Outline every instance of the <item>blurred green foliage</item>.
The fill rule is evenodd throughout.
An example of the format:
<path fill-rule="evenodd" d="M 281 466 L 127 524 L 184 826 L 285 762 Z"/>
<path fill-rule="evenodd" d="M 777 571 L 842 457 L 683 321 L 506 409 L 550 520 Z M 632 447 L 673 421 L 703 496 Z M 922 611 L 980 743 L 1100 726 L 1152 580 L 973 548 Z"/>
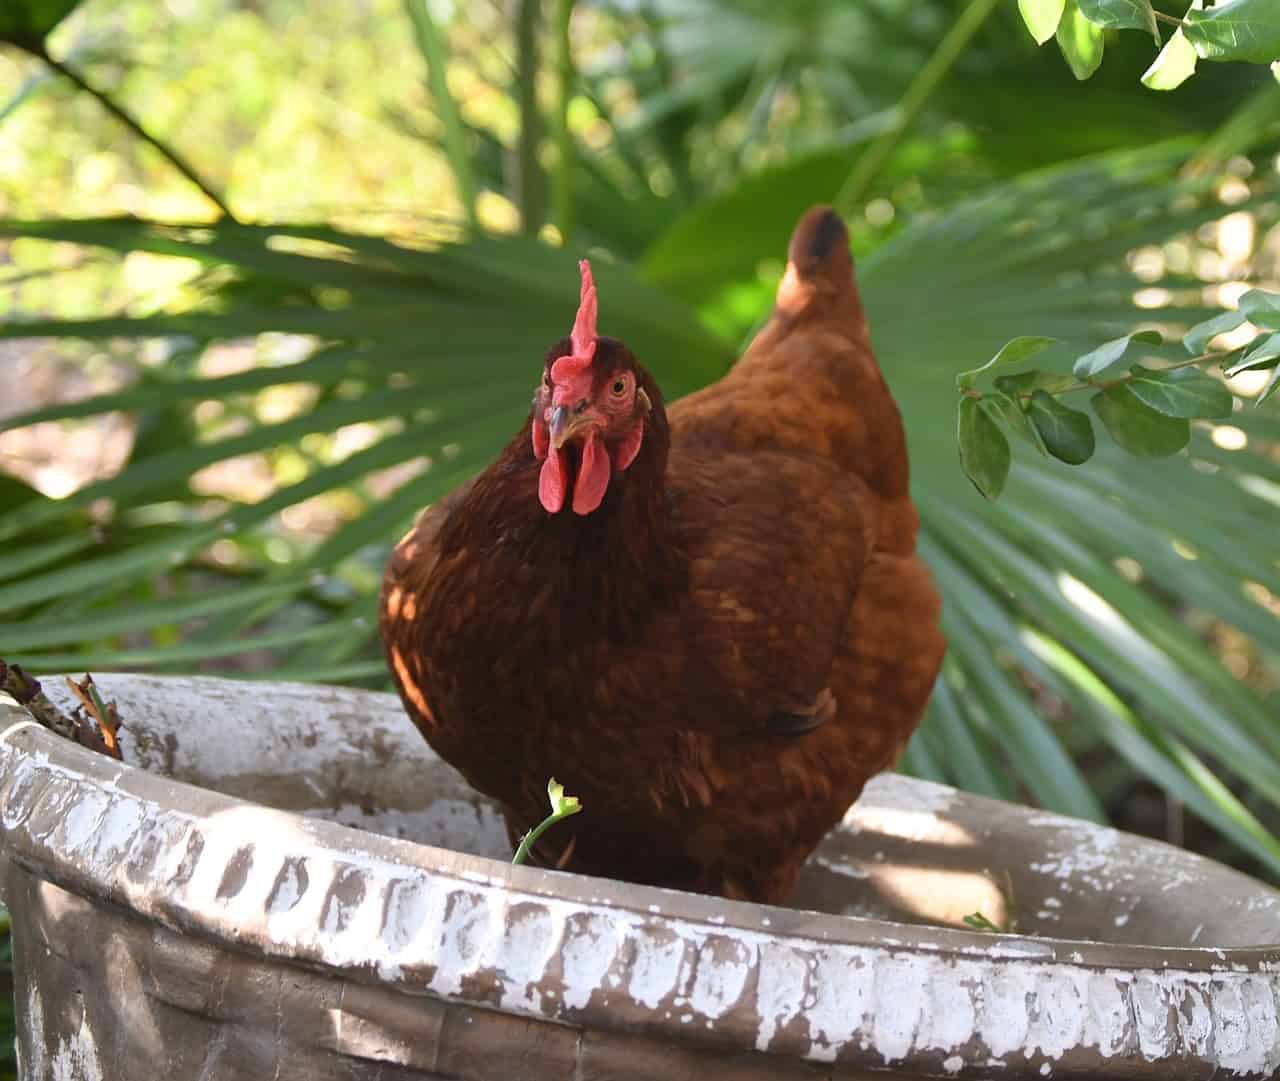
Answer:
<path fill-rule="evenodd" d="M 221 670 L 386 685 L 370 621 L 383 558 L 416 510 L 489 461 L 521 420 L 544 348 L 569 326 L 576 297 L 575 257 L 590 251 L 599 269 L 602 326 L 628 341 L 673 397 L 719 375 L 768 310 L 792 224 L 805 206 L 854 190 L 846 209 L 877 349 L 908 423 L 925 552 L 944 592 L 951 651 L 933 704 L 903 768 L 974 790 L 1151 831 L 1176 822 L 1196 846 L 1273 877 L 1280 875 L 1280 566 L 1272 540 L 1280 482 L 1280 416 L 1244 405 L 1261 387 L 1247 370 L 1227 384 L 1240 398 L 1229 418 L 1191 423 L 1187 450 L 1166 461 L 1137 463 L 1107 442 L 1084 467 L 1020 455 L 998 506 L 987 506 L 963 479 L 956 451 L 955 379 L 1016 334 L 1056 338 L 1036 363 L 1068 380 L 1072 357 L 1154 326 L 1171 338 L 1233 303 L 1248 279 L 1274 279 L 1280 92 L 1266 69 L 1220 63 L 1167 96 L 1140 87 L 1151 41 L 1109 30 L 1108 61 L 1086 86 L 1029 40 L 1015 4 L 996 5 L 953 61 L 936 62 L 962 3 L 834 0 L 652 0 L 578 5 L 561 49 L 565 5 L 543 4 L 530 42 L 518 47 L 514 7 L 434 4 L 415 21 L 399 1 L 87 2 L 52 33 L 49 51 L 76 64 L 217 185 L 239 220 L 221 220 L 182 176 L 31 59 L 0 52 L 0 92 L 21 96 L 0 142 L 0 244 L 7 338 L 49 338 L 103 393 L 0 418 L 0 452 L 51 422 L 73 427 L 128 416 L 122 461 L 73 491 L 0 480 L 0 654 L 40 672 L 69 667 Z M 1080 457 L 1082 436 L 1040 399 L 1027 430 Z M 902 132 L 900 107 L 924 69 L 942 77 Z M 1161 801 L 1158 822 L 1132 811 L 1144 799 Z M 538 118 L 536 137 L 522 140 L 521 116 Z M 871 146 L 884 163 L 854 174 Z M 1149 361 L 1174 358 L 1139 339 Z"/>

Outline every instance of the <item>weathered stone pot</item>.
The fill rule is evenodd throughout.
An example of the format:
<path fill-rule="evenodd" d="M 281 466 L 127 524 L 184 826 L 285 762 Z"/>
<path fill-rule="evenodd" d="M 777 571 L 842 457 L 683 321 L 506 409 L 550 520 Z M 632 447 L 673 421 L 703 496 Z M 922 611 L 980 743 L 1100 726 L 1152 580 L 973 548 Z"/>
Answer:
<path fill-rule="evenodd" d="M 757 906 L 511 866 L 495 810 L 429 753 L 390 696 L 319 687 L 118 675 L 99 679 L 126 719 L 124 765 L 92 754 L 36 726 L 0 695 L 0 840 L 4 896 L 13 911 L 20 1054 L 25 1077 L 109 1081 L 406 1079 L 600 1081 L 902 1077 L 1107 1077 L 1148 1078 L 1275 1077 L 1280 1061 L 1280 895 L 1233 871 L 1160 844 L 932 785 L 888 777 L 878 779 L 811 861 L 794 910 Z M 1020 934 L 988 935 L 955 926 L 975 909 Z"/>

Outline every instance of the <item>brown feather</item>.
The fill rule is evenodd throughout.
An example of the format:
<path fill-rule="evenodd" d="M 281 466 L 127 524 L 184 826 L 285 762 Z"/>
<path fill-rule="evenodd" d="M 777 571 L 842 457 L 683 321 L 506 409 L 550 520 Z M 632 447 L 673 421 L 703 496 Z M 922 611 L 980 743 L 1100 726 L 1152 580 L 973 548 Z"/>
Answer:
<path fill-rule="evenodd" d="M 665 410 L 659 387 L 619 342 L 600 338 L 598 373 L 630 368 L 651 403 L 640 453 L 627 472 L 615 475 L 597 512 L 546 514 L 537 499 L 538 469 L 527 424 L 489 469 L 423 515 L 389 560 L 381 606 L 381 632 L 405 706 L 433 747 L 479 789 L 503 801 L 514 837 L 544 818 L 546 778 L 554 776 L 584 803 L 584 812 L 557 826 L 544 860 L 554 865 L 568 849 L 572 870 L 762 901 L 783 900 L 805 858 L 875 773 L 892 765 L 918 722 L 941 661 L 940 599 L 915 549 L 917 518 L 910 497 L 902 423 L 871 349 L 843 226 L 832 211 L 815 207 L 797 226 L 773 318 L 725 378 Z"/>

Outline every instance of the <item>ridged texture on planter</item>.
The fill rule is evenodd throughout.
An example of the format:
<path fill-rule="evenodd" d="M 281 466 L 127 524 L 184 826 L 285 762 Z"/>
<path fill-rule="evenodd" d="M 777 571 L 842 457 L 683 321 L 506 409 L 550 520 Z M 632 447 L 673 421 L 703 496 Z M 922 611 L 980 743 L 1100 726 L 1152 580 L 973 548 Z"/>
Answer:
<path fill-rule="evenodd" d="M 858 837 L 914 843 L 927 861 L 934 847 L 978 848 L 978 862 L 1030 865 L 1011 893 L 1034 906 L 1052 889 L 1058 909 L 1090 905 L 1089 891 L 1102 895 L 1100 932 L 1125 931 L 1114 902 L 1140 922 L 1148 895 L 1177 891 L 1179 909 L 1202 913 L 1197 949 L 990 935 L 748 905 L 523 868 L 402 841 L 244 802 L 99 758 L 28 725 L 0 739 L 0 852 L 13 863 L 5 887 L 15 907 L 23 1055 L 51 1064 L 59 1054 L 97 1060 L 71 1076 L 123 1078 L 163 1002 L 220 1025 L 199 1039 L 224 1047 L 212 1076 L 235 1076 L 230 1063 L 276 1061 L 279 1078 L 375 1077 L 398 1061 L 397 1077 L 616 1079 L 663 1075 L 637 1064 L 666 1047 L 686 1077 L 811 1076 L 810 1065 L 837 1063 L 833 1078 L 889 1066 L 903 1074 L 985 1076 L 1000 1062 L 1002 1076 L 1271 1077 L 1280 1066 L 1280 947 L 1227 946 L 1255 928 L 1277 927 L 1278 895 L 1206 861 L 1070 820 L 1034 814 L 901 779 L 882 779 L 818 857 L 816 894 L 843 880 L 853 897 L 861 883 L 892 889 L 894 878 L 873 879 L 874 853 L 857 854 Z M 171 769 L 192 749 L 230 739 L 260 778 L 291 767 L 254 743 L 294 739 L 301 706 L 325 736 L 302 754 L 340 758 L 374 729 L 399 723 L 385 696 L 203 681 L 183 681 L 188 748 L 170 748 Z M 135 745 L 166 746 L 162 731 L 148 729 L 144 700 L 174 692 L 166 681 L 102 677 L 105 694 L 120 699 Z M 547 1068 L 513 1071 L 499 1061 L 523 1048 L 549 1055 Z M 425 778 L 455 785 L 423 749 L 415 750 Z M 312 1061 L 318 1045 L 344 1065 L 324 1073 Z M 1001 828 L 1022 845 L 988 847 Z M 236 731 L 216 730 L 254 702 Z M 0 703 L 0 725 L 19 713 Z M 192 962 L 163 964 L 163 950 Z"/>

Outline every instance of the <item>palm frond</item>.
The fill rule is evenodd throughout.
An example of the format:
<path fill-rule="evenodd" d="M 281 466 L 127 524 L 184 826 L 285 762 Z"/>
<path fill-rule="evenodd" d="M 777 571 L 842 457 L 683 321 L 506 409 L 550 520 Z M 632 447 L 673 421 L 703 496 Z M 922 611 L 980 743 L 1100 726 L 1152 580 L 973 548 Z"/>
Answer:
<path fill-rule="evenodd" d="M 1268 829 L 1280 807 L 1280 742 L 1275 706 L 1225 670 L 1184 617 L 1201 612 L 1248 635 L 1266 664 L 1280 658 L 1280 627 L 1242 583 L 1280 595 L 1274 534 L 1279 426 L 1275 409 L 1241 409 L 1231 421 L 1249 435 L 1246 448 L 1226 453 L 1200 434 L 1184 457 L 1154 464 L 1106 450 L 1078 470 L 1022 455 L 999 505 L 986 504 L 962 478 L 954 446 L 954 376 L 1016 333 L 1047 334 L 1086 345 L 1151 322 L 1181 328 L 1209 314 L 1199 289 L 1170 277 L 1168 307 L 1138 310 L 1126 253 L 1189 233 L 1224 213 L 1210 178 L 1179 180 L 1185 144 L 1092 159 L 1025 176 L 937 214 L 916 217 L 860 261 L 859 274 L 879 356 L 907 420 L 925 550 L 944 595 L 951 657 L 906 768 L 998 796 L 1026 796 L 1052 808 L 1099 820 L 1103 804 L 1072 755 L 1084 745 L 1148 779 L 1280 876 L 1280 843 Z M 27 499 L 0 520 L 0 654 L 38 670 L 93 665 L 188 666 L 255 648 L 276 652 L 275 674 L 378 681 L 370 604 L 384 553 L 415 512 L 483 465 L 520 423 L 544 347 L 562 335 L 577 300 L 572 254 L 515 238 L 436 239 L 421 249 L 319 227 L 174 226 L 118 221 L 0 224 L 0 234 L 166 253 L 230 273 L 237 287 L 213 289 L 189 310 L 75 322 L 11 323 L 0 336 L 158 337 L 211 342 L 285 330 L 315 343 L 307 359 L 232 376 L 153 378 L 140 389 L 46 410 L 8 422 L 84 417 L 119 408 L 193 410 L 200 401 L 238 402 L 242 429 L 151 454 L 65 500 Z M 634 269 L 597 258 L 604 328 L 631 343 L 672 398 L 717 377 L 731 360 L 736 339 L 764 313 L 771 285 L 761 261 L 779 262 L 794 209 L 770 210 L 765 183 L 750 180 L 733 193 L 735 215 L 706 206 L 673 226 Z M 188 484 L 192 471 L 248 452 L 274 454 L 304 435 L 323 440 L 347 425 L 372 425 L 371 445 L 317 460 L 257 503 L 202 495 Z M 279 540 L 279 515 L 313 497 L 341 491 L 351 501 L 346 520 L 320 543 L 237 579 L 216 557 L 220 541 L 248 550 Z M 255 395 L 299 382 L 316 388 L 315 404 L 301 415 L 271 422 L 254 414 Z M 830 197 L 833 162 L 798 164 L 788 198 L 796 203 Z M 742 206 L 758 210 L 757 228 L 738 227 L 728 259 L 715 247 Z M 420 469 L 391 490 L 369 488 L 380 472 L 415 461 Z M 220 583 L 213 595 L 170 589 L 175 572 Z M 1264 223 L 1275 220 L 1274 193 L 1259 184 L 1250 210 Z"/>

